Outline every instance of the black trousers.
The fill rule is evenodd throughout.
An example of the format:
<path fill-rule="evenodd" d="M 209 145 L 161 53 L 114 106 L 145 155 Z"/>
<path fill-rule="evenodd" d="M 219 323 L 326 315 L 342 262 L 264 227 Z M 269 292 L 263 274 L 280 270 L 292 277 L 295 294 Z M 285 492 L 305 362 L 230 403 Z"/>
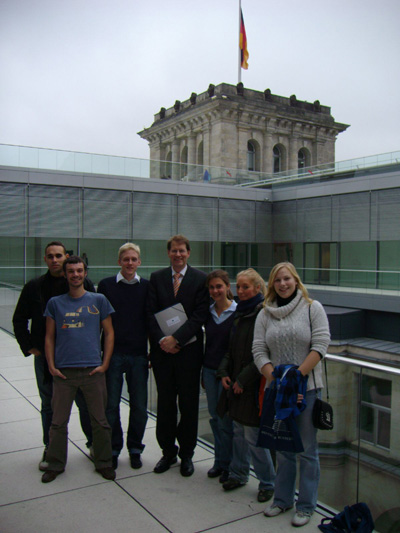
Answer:
<path fill-rule="evenodd" d="M 200 374 L 202 363 L 202 350 L 197 346 L 190 347 L 190 345 L 176 354 L 169 354 L 157 348 L 151 355 L 152 366 L 158 391 L 156 437 L 164 455 L 171 458 L 178 454 L 180 458 L 189 458 L 193 456 L 197 441 L 200 382 Z"/>

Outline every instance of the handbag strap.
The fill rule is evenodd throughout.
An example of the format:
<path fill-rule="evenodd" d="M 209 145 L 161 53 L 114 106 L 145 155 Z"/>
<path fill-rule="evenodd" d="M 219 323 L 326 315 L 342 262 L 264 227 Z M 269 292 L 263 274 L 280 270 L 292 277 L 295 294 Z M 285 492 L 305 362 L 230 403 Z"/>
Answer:
<path fill-rule="evenodd" d="M 325 377 L 326 385 L 327 400 L 329 403 L 329 396 L 328 379 L 326 361 L 325 357 L 323 360 L 324 364 Z M 309 319 L 311 334 L 311 338 L 312 336 L 312 328 L 311 309 L 311 305 L 313 304 L 310 304 L 309 307 Z M 312 370 L 314 385 L 316 385 L 314 369 L 312 369 Z"/>

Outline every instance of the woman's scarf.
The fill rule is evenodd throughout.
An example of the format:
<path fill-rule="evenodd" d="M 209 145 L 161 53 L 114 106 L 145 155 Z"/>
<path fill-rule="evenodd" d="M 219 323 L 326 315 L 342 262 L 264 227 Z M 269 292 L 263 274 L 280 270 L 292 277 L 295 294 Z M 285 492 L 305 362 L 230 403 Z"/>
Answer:
<path fill-rule="evenodd" d="M 247 300 L 239 300 L 238 304 L 236 308 L 236 315 L 241 314 L 246 314 L 251 311 L 260 303 L 264 300 L 264 297 L 262 293 L 258 293 L 258 294 L 251 298 Z"/>

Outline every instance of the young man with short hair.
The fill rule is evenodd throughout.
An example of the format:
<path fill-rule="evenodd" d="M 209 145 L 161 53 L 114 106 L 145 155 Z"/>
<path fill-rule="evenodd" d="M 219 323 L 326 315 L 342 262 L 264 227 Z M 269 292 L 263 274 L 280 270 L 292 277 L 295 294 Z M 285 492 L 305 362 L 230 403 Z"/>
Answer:
<path fill-rule="evenodd" d="M 119 248 L 118 259 L 120 271 L 117 275 L 101 280 L 98 286 L 98 293 L 104 294 L 115 309 L 112 319 L 115 334 L 114 351 L 106 376 L 108 399 L 106 414 L 112 429 L 112 443 L 113 467 L 118 468 L 118 458 L 123 447 L 123 434 L 120 415 L 120 405 L 124 373 L 128 389 L 129 397 L 129 422 L 126 443 L 130 458 L 131 467 L 137 469 L 142 466 L 141 455 L 144 449 L 143 438 L 148 417 L 147 412 L 148 351 L 147 342 L 146 304 L 149 282 L 137 274 L 137 269 L 141 264 L 140 250 L 139 246 L 133 243 L 126 243 Z"/>
<path fill-rule="evenodd" d="M 71 256 L 63 263 L 63 269 L 69 288 L 68 293 L 49 300 L 45 311 L 46 323 L 45 351 L 50 373 L 53 377 L 53 416 L 50 431 L 50 441 L 47 453 L 48 467 L 42 477 L 42 483 L 51 482 L 64 471 L 67 460 L 68 425 L 73 401 L 78 390 L 82 391 L 86 401 L 91 420 L 93 433 L 93 445 L 95 469 L 106 479 L 115 480 L 115 472 L 112 466 L 111 441 L 111 429 L 107 421 L 105 413 L 107 398 L 105 375 L 112 355 L 114 338 L 111 315 L 114 311 L 107 299 L 101 294 L 87 292 L 83 286 L 87 273 L 87 265 L 79 256 Z M 102 360 L 101 354 L 100 333 L 102 327 L 104 338 L 104 352 Z"/>
<path fill-rule="evenodd" d="M 49 431 L 52 419 L 52 409 L 51 404 L 53 388 L 53 379 L 49 372 L 44 350 L 46 327 L 46 320 L 43 315 L 48 301 L 51 297 L 60 295 L 68 292 L 68 284 L 63 271 L 63 264 L 68 256 L 64 244 L 59 241 L 52 241 L 45 246 L 44 260 L 48 268 L 46 274 L 31 280 L 23 287 L 13 317 L 13 324 L 15 336 L 25 357 L 33 354 L 36 380 L 41 402 L 41 413 L 43 436 L 43 441 L 45 448 L 42 458 L 39 464 L 39 469 L 43 472 L 47 467 L 46 455 L 49 442 Z M 90 448 L 92 444 L 92 434 L 89 414 L 82 394 L 79 390 L 75 400 L 78 406 L 81 425 L 87 439 L 87 447 Z M 86 277 L 83 285 L 87 291 L 95 292 L 94 284 Z M 29 321 L 31 322 L 29 331 Z"/>

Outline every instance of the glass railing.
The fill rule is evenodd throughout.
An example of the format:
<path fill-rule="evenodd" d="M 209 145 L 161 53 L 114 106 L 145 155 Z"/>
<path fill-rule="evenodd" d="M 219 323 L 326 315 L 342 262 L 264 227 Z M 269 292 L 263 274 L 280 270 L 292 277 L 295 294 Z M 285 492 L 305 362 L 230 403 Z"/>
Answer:
<path fill-rule="evenodd" d="M 400 169 L 400 151 L 392 152 L 359 158 L 336 162 L 328 163 L 291 170 L 281 171 L 265 177 L 260 176 L 253 181 L 248 181 L 241 184 L 242 187 L 257 187 L 278 188 L 295 185 L 300 182 L 303 184 L 319 182 L 334 179 L 352 178 L 358 175 L 364 175 L 378 173 Z"/>
<path fill-rule="evenodd" d="M 334 411 L 334 429 L 330 431 L 318 431 L 320 449 L 321 477 L 319 488 L 319 501 L 332 508 L 341 510 L 347 505 L 361 501 L 366 502 L 370 508 L 376 524 L 376 531 L 400 531 L 400 445 L 398 417 L 398 408 L 400 397 L 400 361 L 396 368 L 388 365 L 335 355 L 327 355 L 327 369 L 330 401 Z"/>
<path fill-rule="evenodd" d="M 399 531 L 400 509 L 399 499 L 400 489 L 400 447 L 398 406 L 400 402 L 400 360 L 398 365 L 387 365 L 380 362 L 363 361 L 354 357 L 334 355 L 327 355 L 327 370 L 329 390 L 329 399 L 334 411 L 334 429 L 330 431 L 319 431 L 321 474 L 319 489 L 319 504 L 329 510 L 342 510 L 344 506 L 359 501 L 365 501 L 370 508 L 376 523 L 376 532 Z M 18 288 L 0 284 L 0 327 L 12 334 L 12 317 L 20 292 Z M 200 401 L 199 437 L 212 448 L 213 442 L 204 390 L 201 390 Z M 150 373 L 148 410 L 156 416 L 157 410 L 157 396 L 155 382 Z M 127 399 L 127 393 L 125 389 L 122 396 Z"/>
<path fill-rule="evenodd" d="M 305 284 L 309 284 L 354 289 L 365 289 L 395 291 L 400 291 L 400 270 L 379 270 L 357 269 L 338 269 L 332 268 L 328 269 L 314 268 L 297 268 L 298 271 Z"/>
<path fill-rule="evenodd" d="M 266 187 L 290 185 L 300 180 L 304 183 L 342 177 L 352 177 L 360 171 L 365 174 L 368 169 L 381 172 L 387 169 L 392 171 L 396 164 L 400 167 L 400 151 L 354 159 L 333 163 L 329 163 L 276 173 L 267 173 L 224 167 L 215 167 L 207 165 L 196 165 L 185 163 L 86 153 L 40 148 L 0 144 L 0 165 L 8 167 L 49 170 L 87 174 L 100 178 L 106 176 L 122 178 L 152 178 L 188 182 L 219 184 L 246 187 Z"/>
<path fill-rule="evenodd" d="M 330 269 L 304 268 L 298 267 L 297 269 L 302 280 L 308 286 L 327 288 L 339 288 L 352 291 L 356 290 L 361 293 L 376 291 L 380 293 L 400 291 L 400 270 L 373 270 L 351 269 Z M 27 281 L 46 272 L 46 267 L 36 267 L 10 266 L 8 267 L 0 267 L 0 286 L 2 285 L 19 288 Z M 89 265 L 89 276 L 95 285 L 103 278 L 115 274 L 116 270 L 115 265 L 105 266 L 99 266 Z M 224 265 L 223 267 L 228 273 L 231 279 L 231 283 L 235 284 L 235 277 L 238 272 L 247 268 L 247 265 L 238 266 L 232 265 Z M 166 265 L 141 265 L 140 270 L 140 275 L 148 279 L 153 271 L 163 267 Z M 254 267 L 266 281 L 273 266 Z M 220 266 L 205 265 L 194 265 L 207 273 Z"/>
<path fill-rule="evenodd" d="M 143 159 L 125 157 L 94 154 L 39 148 L 9 145 L 0 144 L 0 165 L 12 167 L 84 173 L 96 174 L 114 176 L 148 178 L 149 174 L 150 164 L 149 160 Z"/>

